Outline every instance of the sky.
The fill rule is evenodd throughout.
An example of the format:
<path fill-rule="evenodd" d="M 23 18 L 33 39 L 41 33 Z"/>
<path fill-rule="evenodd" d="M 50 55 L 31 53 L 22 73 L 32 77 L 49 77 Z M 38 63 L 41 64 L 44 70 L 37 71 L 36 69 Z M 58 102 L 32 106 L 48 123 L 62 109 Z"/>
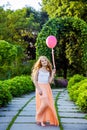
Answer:
<path fill-rule="evenodd" d="M 30 8 L 30 6 L 34 8 L 35 10 L 39 11 L 41 7 L 40 7 L 39 3 L 41 3 L 41 0 L 0 0 L 0 6 L 1 6 L 5 5 L 5 8 L 5 9 L 10 8 L 12 10 L 20 9 L 26 6 L 29 6 Z M 9 1 L 10 5 L 10 7 L 9 4 L 7 4 Z M 7 8 L 6 6 L 7 5 L 8 5 Z"/>

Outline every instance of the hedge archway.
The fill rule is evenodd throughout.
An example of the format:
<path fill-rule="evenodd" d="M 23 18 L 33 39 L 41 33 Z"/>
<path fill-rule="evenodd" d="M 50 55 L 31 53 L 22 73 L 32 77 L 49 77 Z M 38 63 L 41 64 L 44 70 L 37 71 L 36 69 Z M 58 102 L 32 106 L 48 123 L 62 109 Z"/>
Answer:
<path fill-rule="evenodd" d="M 51 49 L 49 49 L 46 45 L 46 39 L 49 35 L 53 35 L 57 37 L 58 42 L 57 46 L 54 48 L 55 52 L 55 57 L 57 69 L 61 69 L 63 70 L 64 78 L 66 78 L 67 73 L 67 69 L 73 68 L 72 69 L 72 73 L 79 73 L 83 74 L 84 73 L 83 70 L 86 70 L 87 66 L 86 67 L 87 61 L 87 52 L 86 54 L 87 48 L 87 23 L 82 20 L 78 18 L 72 17 L 64 17 L 62 18 L 54 18 L 49 20 L 43 27 L 41 31 L 38 35 L 36 43 L 36 57 L 39 57 L 41 55 L 46 55 L 51 61 Z"/>

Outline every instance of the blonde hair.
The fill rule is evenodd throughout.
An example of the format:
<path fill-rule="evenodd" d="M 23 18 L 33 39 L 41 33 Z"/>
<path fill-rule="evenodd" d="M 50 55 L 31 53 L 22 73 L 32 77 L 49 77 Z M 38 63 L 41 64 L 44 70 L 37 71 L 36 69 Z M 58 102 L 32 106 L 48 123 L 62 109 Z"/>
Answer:
<path fill-rule="evenodd" d="M 34 65 L 32 69 L 32 74 L 31 75 L 33 80 L 35 76 L 35 75 L 40 68 L 42 67 L 41 60 L 42 59 L 46 59 L 47 63 L 46 69 L 50 72 L 50 76 L 52 73 L 52 65 L 46 56 L 40 56 L 36 63 Z"/>

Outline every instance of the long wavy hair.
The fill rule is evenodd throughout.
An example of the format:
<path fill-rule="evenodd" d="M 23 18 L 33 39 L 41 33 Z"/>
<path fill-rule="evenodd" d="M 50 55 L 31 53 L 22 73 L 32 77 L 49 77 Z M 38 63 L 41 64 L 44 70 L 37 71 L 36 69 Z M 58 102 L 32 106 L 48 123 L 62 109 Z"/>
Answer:
<path fill-rule="evenodd" d="M 51 63 L 46 56 L 40 56 L 36 63 L 34 65 L 32 69 L 32 71 L 31 76 L 33 80 L 35 76 L 35 75 L 40 68 L 42 67 L 41 60 L 41 59 L 45 59 L 47 61 L 47 65 L 46 67 L 47 71 L 49 71 L 51 76 L 52 72 L 52 64 Z"/>

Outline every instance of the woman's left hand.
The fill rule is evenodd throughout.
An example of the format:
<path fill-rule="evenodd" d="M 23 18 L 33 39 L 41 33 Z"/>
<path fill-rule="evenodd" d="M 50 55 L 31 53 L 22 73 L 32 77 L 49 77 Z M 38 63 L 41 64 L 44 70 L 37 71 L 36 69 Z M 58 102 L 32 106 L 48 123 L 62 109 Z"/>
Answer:
<path fill-rule="evenodd" d="M 56 73 L 56 69 L 53 69 L 52 72 L 53 77 Z"/>

